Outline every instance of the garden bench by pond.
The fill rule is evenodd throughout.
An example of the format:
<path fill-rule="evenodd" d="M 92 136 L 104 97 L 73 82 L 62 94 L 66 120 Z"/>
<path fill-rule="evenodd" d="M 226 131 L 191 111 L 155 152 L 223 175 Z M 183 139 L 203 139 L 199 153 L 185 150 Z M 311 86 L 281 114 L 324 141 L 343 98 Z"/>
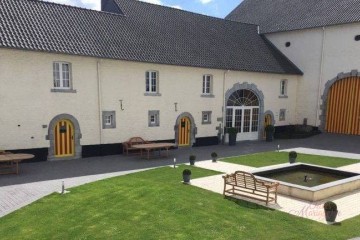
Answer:
<path fill-rule="evenodd" d="M 254 175 L 250 173 L 241 171 L 237 171 L 234 173 L 223 176 L 224 182 L 224 189 L 223 193 L 225 197 L 227 194 L 240 196 L 258 200 L 266 202 L 266 206 L 270 202 L 277 203 L 277 189 L 280 183 L 276 182 L 272 183 L 266 182 L 256 179 Z"/>

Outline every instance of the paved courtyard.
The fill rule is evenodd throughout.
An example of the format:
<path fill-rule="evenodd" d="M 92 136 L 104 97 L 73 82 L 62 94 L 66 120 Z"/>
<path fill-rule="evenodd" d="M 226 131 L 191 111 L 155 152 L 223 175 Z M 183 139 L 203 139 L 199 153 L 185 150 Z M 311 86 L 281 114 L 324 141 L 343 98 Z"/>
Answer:
<path fill-rule="evenodd" d="M 216 151 L 220 157 L 226 157 L 275 150 L 279 144 L 281 149 L 285 149 L 301 147 L 343 152 L 355 154 L 360 154 L 360 136 L 351 136 L 331 134 L 323 134 L 306 139 L 276 140 L 274 142 L 256 141 L 251 141 L 241 142 L 234 146 L 221 145 L 205 147 L 181 148 L 170 152 L 170 157 L 166 158 L 147 160 L 138 158 L 140 156 L 128 156 L 120 155 L 88 158 L 84 159 L 66 161 L 50 162 L 24 163 L 20 164 L 20 175 L 0 175 L 0 217 L 1 217 L 45 196 L 57 191 L 61 190 L 62 181 L 64 181 L 66 187 L 73 187 L 106 178 L 118 176 L 138 171 L 161 166 L 171 165 L 173 162 L 173 158 L 177 158 L 177 163 L 187 163 L 190 154 L 196 155 L 198 163 L 210 159 L 210 153 Z"/>
<path fill-rule="evenodd" d="M 322 201 L 310 202 L 282 195 L 278 195 L 278 204 L 269 204 L 269 207 L 281 211 L 297 216 L 317 221 L 322 223 L 326 223 L 324 215 L 323 204 L 329 200 L 333 201 L 337 204 L 339 211 L 337 221 L 341 221 L 360 215 L 360 190 L 335 196 Z M 252 172 L 254 170 L 259 170 L 263 168 L 257 168 L 236 164 L 223 162 L 219 161 L 214 163 L 210 160 L 195 164 L 198 167 L 212 170 L 216 170 L 225 173 L 232 173 L 239 170 L 240 171 Z M 221 194 L 223 193 L 224 181 L 222 178 L 223 174 L 212 176 L 191 180 L 191 185 L 195 186 L 214 192 Z M 351 156 L 359 158 L 359 163 L 338 168 L 344 170 L 349 170 L 360 173 L 360 154 L 354 154 Z M 312 154 L 325 155 L 329 155 L 333 152 L 323 151 L 317 151 L 313 149 L 309 149 L 303 148 L 301 152 L 306 153 L 312 152 Z M 237 198 L 256 203 L 264 206 L 267 205 L 263 202 L 247 198 L 237 197 Z M 347 155 L 347 153 L 336 152 L 338 157 L 343 157 Z M 295 148 L 296 149 L 289 149 L 286 151 L 295 150 L 300 150 Z M 279 166 L 283 165 L 285 166 L 289 164 L 279 164 Z"/>

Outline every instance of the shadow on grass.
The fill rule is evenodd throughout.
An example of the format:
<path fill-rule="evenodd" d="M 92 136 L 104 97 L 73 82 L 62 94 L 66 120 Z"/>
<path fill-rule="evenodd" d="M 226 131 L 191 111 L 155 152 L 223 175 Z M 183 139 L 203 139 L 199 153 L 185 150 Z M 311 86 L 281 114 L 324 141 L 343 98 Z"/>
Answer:
<path fill-rule="evenodd" d="M 269 208 L 255 203 L 239 199 L 230 196 L 226 196 L 223 198 L 233 202 L 238 205 L 242 207 L 248 208 L 251 209 L 268 210 L 273 211 L 276 209 Z"/>

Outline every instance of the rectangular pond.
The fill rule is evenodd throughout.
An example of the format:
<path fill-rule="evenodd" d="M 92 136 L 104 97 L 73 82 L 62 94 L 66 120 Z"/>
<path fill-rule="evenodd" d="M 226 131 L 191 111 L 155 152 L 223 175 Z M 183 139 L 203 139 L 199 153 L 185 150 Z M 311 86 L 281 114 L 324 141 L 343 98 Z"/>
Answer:
<path fill-rule="evenodd" d="M 318 201 L 340 194 L 360 189 L 360 174 L 331 168 L 307 164 L 301 163 L 297 163 L 293 164 L 288 164 L 284 166 L 271 167 L 266 169 L 252 172 L 261 180 L 275 182 L 276 181 L 280 183 L 278 190 L 279 194 L 287 195 L 309 201 Z"/>

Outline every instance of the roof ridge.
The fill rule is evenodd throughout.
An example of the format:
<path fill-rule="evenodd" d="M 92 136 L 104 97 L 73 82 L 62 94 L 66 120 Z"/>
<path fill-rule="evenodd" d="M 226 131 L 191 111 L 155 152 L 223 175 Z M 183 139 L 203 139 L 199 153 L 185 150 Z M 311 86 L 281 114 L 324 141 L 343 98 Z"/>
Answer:
<path fill-rule="evenodd" d="M 15 1 L 20 1 L 35 2 L 35 3 L 51 5 L 60 6 L 68 8 L 77 9 L 85 11 L 89 11 L 99 13 L 101 13 L 113 15 L 122 16 L 124 17 L 126 15 L 117 13 L 103 11 L 99 10 L 96 10 L 83 7 L 76 6 L 65 4 L 60 3 L 52 2 L 45 0 L 17 0 Z M 16 0 L 11 0 L 14 1 Z"/>

